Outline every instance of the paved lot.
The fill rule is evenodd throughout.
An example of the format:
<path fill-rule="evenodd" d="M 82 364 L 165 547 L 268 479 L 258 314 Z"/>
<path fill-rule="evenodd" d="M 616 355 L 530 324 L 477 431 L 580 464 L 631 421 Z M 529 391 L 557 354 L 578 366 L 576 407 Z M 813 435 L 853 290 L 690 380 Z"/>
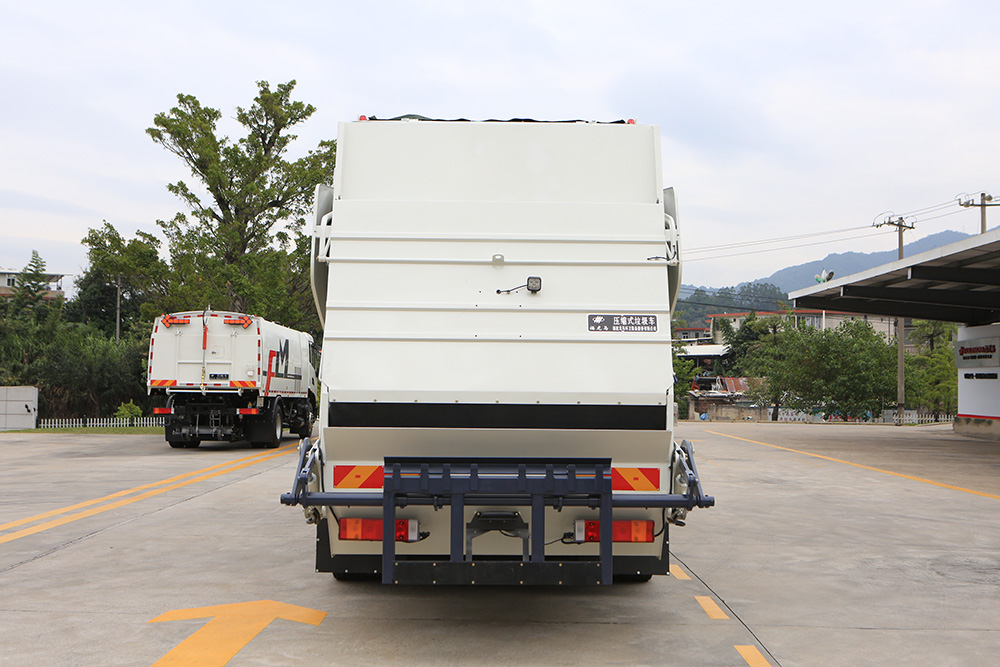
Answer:
<path fill-rule="evenodd" d="M 0 665 L 187 665 L 195 655 L 208 664 L 246 665 L 506 664 L 737 665 L 913 665 L 993 665 L 1000 645 L 1000 445 L 954 437 L 948 427 L 906 427 L 683 423 L 677 435 L 693 440 L 706 490 L 718 498 L 717 508 L 694 511 L 687 526 L 671 531 L 675 561 L 690 579 L 658 578 L 647 584 L 575 589 L 429 589 L 340 582 L 313 572 L 314 529 L 304 523 L 300 510 L 281 506 L 276 498 L 291 485 L 294 440 L 280 450 L 256 450 L 240 445 L 210 445 L 194 450 L 172 450 L 157 436 L 0 435 Z"/>

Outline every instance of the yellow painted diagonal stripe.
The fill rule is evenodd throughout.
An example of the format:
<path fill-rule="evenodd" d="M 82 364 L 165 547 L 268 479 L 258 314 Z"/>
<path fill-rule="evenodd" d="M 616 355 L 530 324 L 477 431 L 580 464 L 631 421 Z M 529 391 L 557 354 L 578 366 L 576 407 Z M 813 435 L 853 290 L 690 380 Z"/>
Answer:
<path fill-rule="evenodd" d="M 242 463 L 221 464 L 222 468 L 190 479 L 153 489 L 140 494 L 59 518 L 11 533 L 0 536 L 0 544 L 2 544 L 92 516 L 201 481 L 209 479 L 287 454 L 295 451 L 297 445 L 292 445 L 267 454 L 241 459 Z M 127 491 L 119 492 L 103 498 L 97 499 L 8 524 L 3 524 L 9 527 L 70 511 L 76 508 L 91 505 L 144 488 L 155 487 L 192 474 L 198 475 L 198 471 Z M 208 470 L 221 466 L 214 466 Z"/>
<path fill-rule="evenodd" d="M 749 667 L 771 667 L 769 663 L 755 646 L 749 645 L 736 645 L 734 647 L 744 659 Z"/>
<path fill-rule="evenodd" d="M 711 619 L 718 620 L 729 619 L 728 615 L 724 612 L 712 598 L 707 596 L 695 596 L 695 598 Z"/>
<path fill-rule="evenodd" d="M 681 567 L 676 564 L 671 563 L 669 567 L 670 574 L 674 577 L 679 580 L 691 580 L 691 578 Z"/>

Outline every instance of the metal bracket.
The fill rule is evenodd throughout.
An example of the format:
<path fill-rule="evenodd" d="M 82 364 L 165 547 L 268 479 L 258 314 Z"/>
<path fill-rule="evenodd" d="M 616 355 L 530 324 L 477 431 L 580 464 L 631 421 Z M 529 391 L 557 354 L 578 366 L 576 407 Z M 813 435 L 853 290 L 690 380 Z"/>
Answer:
<path fill-rule="evenodd" d="M 522 540 L 523 555 L 522 561 L 527 563 L 529 554 L 529 540 L 530 532 L 527 524 L 521 517 L 519 512 L 513 511 L 491 511 L 483 512 L 477 512 L 472 520 L 466 525 L 465 560 L 473 560 L 473 554 L 472 543 L 474 538 L 492 531 L 498 531 L 505 534 L 509 534 Z"/>

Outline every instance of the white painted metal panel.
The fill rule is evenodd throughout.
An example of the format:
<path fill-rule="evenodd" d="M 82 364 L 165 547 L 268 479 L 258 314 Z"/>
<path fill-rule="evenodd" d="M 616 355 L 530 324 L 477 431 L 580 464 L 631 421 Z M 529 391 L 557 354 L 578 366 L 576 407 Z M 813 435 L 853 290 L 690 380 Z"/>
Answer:
<path fill-rule="evenodd" d="M 151 338 L 149 381 L 176 381 L 176 385 L 168 387 L 168 391 L 201 391 L 234 392 L 240 388 L 231 386 L 231 382 L 254 382 L 253 388 L 264 389 L 268 384 L 268 363 L 272 364 L 269 392 L 275 395 L 305 397 L 316 381 L 309 357 L 309 347 L 312 341 L 309 335 L 268 321 L 263 318 L 225 311 L 187 311 L 171 314 L 172 318 L 189 321 L 164 326 L 162 316 L 156 320 Z M 249 317 L 249 325 L 228 323 Z"/>
<path fill-rule="evenodd" d="M 581 124 L 418 122 L 342 123 L 332 222 L 318 229 L 320 260 L 328 263 L 323 378 L 329 400 L 346 401 L 528 403 L 665 405 L 672 384 L 667 265 L 652 258 L 664 255 L 665 235 L 657 133 L 652 126 Z M 656 331 L 599 332 L 588 329 L 590 315 L 630 315 L 656 321 Z M 529 275 L 542 278 L 541 292 L 496 293 L 523 285 Z"/>

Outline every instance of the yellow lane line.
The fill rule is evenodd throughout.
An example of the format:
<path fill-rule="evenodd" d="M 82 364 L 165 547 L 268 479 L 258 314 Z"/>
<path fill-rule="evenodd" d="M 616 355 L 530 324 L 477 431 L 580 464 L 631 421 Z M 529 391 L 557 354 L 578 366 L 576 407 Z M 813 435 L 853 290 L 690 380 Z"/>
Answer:
<path fill-rule="evenodd" d="M 33 516 L 5 523 L 0 525 L 0 531 L 37 521 L 109 500 L 131 494 L 136 492 L 166 484 L 224 467 L 270 454 L 275 452 L 262 452 L 244 458 L 219 464 L 206 468 L 183 474 L 163 480 L 121 491 L 102 497 L 86 501 L 62 508 L 53 510 Z M 290 445 L 273 451 L 285 452 L 298 445 Z"/>
<path fill-rule="evenodd" d="M 1000 495 L 993 494 L 957 486 L 947 484 L 924 478 L 909 475 L 853 462 L 781 446 L 717 432 L 707 431 L 716 435 L 770 447 L 794 453 L 852 466 L 927 484 L 989 498 L 1000 500 Z"/>
<path fill-rule="evenodd" d="M 681 567 L 673 563 L 669 565 L 669 571 L 672 576 L 679 580 L 691 580 L 691 578 Z"/>
<path fill-rule="evenodd" d="M 749 645 L 736 645 L 735 648 L 745 660 L 749 667 L 771 667 L 769 663 L 755 646 Z"/>
<path fill-rule="evenodd" d="M 707 596 L 695 596 L 695 598 L 711 619 L 716 620 L 729 619 L 728 615 L 724 612 L 712 598 Z"/>
<path fill-rule="evenodd" d="M 167 486 L 84 511 L 40 524 L 15 532 L 0 536 L 0 545 L 5 543 L 60 526 L 123 506 L 201 481 L 206 480 L 293 452 L 293 448 L 289 447 L 269 454 L 242 459 L 243 463 Z"/>

